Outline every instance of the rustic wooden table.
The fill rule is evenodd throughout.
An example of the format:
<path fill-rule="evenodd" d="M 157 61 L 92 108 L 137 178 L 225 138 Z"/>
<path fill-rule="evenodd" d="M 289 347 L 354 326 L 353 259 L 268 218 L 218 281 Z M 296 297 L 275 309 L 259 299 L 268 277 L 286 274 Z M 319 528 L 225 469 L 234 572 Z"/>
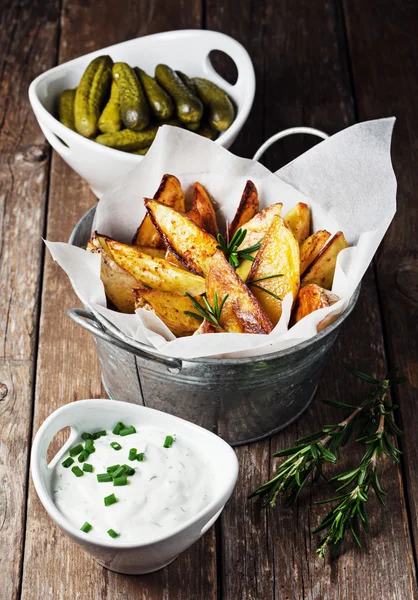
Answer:
<path fill-rule="evenodd" d="M 418 6 L 414 0 L 266 0 L 262 2 L 223 0 L 145 0 L 141 1 L 5 0 L 0 15 L 1 97 L 0 101 L 1 309 L 2 356 L 0 362 L 0 596 L 2 600 L 151 599 L 195 600 L 288 599 L 406 600 L 416 597 L 416 555 L 418 539 L 417 349 L 416 321 L 418 301 L 417 222 L 418 172 L 413 162 L 418 145 L 418 46 L 417 42 Z M 372 510 L 371 533 L 360 552 L 348 544 L 338 563 L 322 562 L 315 557 L 315 541 L 309 530 L 319 523 L 323 508 L 310 506 L 318 491 L 306 494 L 297 508 L 263 512 L 257 503 L 246 501 L 247 494 L 275 469 L 268 457 L 297 437 L 335 418 L 335 410 L 316 403 L 292 426 L 268 440 L 236 449 L 240 464 L 238 485 L 220 520 L 199 542 L 166 569 L 146 577 L 121 576 L 105 570 L 53 526 L 38 499 L 29 476 L 30 441 L 44 419 L 57 407 L 74 400 L 104 396 L 92 338 L 66 316 L 66 310 L 78 303 L 63 272 L 52 262 L 40 239 L 67 240 L 74 224 L 95 201 L 86 184 L 50 149 L 33 117 L 27 98 L 28 84 L 39 73 L 74 57 L 120 41 L 163 30 L 202 27 L 226 32 L 242 42 L 251 54 L 257 75 L 257 94 L 251 115 L 233 149 L 237 154 L 249 157 L 268 136 L 287 126 L 306 124 L 333 133 L 359 120 L 397 115 L 392 155 L 399 185 L 398 213 L 364 281 L 358 306 L 344 327 L 325 368 L 318 397 L 341 397 L 354 403 L 364 391 L 363 385 L 345 373 L 344 361 L 383 375 L 387 365 L 400 367 L 410 380 L 396 394 L 399 421 L 405 431 L 399 468 L 388 464 L 386 476 L 390 489 L 385 509 Z M 265 160 L 268 167 L 277 168 L 309 147 L 312 141 L 301 138 L 278 143 Z"/>

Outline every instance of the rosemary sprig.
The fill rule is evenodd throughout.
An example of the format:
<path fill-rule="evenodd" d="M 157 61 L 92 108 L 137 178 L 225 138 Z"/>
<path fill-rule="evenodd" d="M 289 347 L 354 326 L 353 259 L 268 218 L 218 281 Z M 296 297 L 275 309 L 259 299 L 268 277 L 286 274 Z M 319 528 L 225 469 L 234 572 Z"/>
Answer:
<path fill-rule="evenodd" d="M 328 546 L 332 546 L 333 558 L 339 554 L 344 537 L 347 532 L 351 533 L 357 545 L 361 545 L 356 530 L 357 521 L 361 522 L 366 533 L 369 529 L 366 505 L 369 498 L 368 494 L 371 487 L 383 505 L 385 492 L 380 483 L 377 470 L 378 459 L 384 454 L 394 461 L 399 462 L 399 451 L 394 442 L 402 433 L 395 423 L 393 417 L 393 411 L 397 408 L 387 398 L 388 391 L 391 386 L 404 382 L 406 378 L 389 374 L 381 381 L 356 369 L 349 368 L 351 373 L 375 387 L 364 401 L 356 406 L 337 401 L 330 400 L 324 401 L 329 405 L 340 408 L 350 409 L 351 413 L 340 423 L 327 425 L 320 430 L 297 440 L 294 446 L 275 453 L 275 457 L 288 457 L 280 465 L 275 476 L 252 493 L 249 498 L 257 496 L 267 496 L 264 506 L 275 507 L 279 496 L 284 496 L 289 504 L 296 502 L 302 489 L 309 481 L 324 477 L 323 469 L 324 463 L 335 463 L 340 457 L 340 450 L 357 430 L 356 442 L 365 445 L 366 449 L 359 465 L 332 478 L 329 482 L 338 484 L 337 493 L 350 486 L 350 490 L 333 498 L 317 503 L 339 502 L 325 517 L 314 533 L 325 531 L 320 541 L 317 552 L 320 557 L 324 557 Z"/>
<path fill-rule="evenodd" d="M 228 293 L 224 297 L 219 305 L 218 294 L 215 291 L 214 295 L 213 308 L 209 303 L 205 294 L 202 295 L 202 299 L 205 305 L 205 308 L 199 304 L 194 297 L 187 293 L 185 295 L 189 298 L 199 314 L 189 311 L 184 311 L 184 313 L 200 321 L 205 319 L 217 328 L 221 328 L 220 322 L 219 322 L 222 310 L 228 297 Z"/>
<path fill-rule="evenodd" d="M 247 234 L 247 229 L 239 228 L 234 234 L 232 238 L 229 242 L 219 233 L 217 237 L 218 243 L 217 248 L 223 251 L 230 264 L 235 268 L 238 267 L 241 260 L 246 259 L 252 262 L 255 260 L 251 253 L 257 251 L 261 248 L 262 238 L 256 244 L 238 251 L 239 246 L 241 245 Z"/>

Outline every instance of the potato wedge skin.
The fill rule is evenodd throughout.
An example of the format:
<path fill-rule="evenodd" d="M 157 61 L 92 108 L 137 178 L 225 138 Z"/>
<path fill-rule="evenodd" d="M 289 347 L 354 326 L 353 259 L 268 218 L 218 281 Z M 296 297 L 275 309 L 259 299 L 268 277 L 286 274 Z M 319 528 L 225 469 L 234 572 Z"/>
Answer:
<path fill-rule="evenodd" d="M 261 308 L 255 297 L 238 276 L 221 251 L 217 250 L 212 258 L 206 282 L 206 292 L 209 303 L 213 305 L 214 296 L 216 292 L 220 304 L 227 293 L 228 296 L 220 316 L 220 323 L 223 329 L 228 332 L 268 334 L 272 329 L 272 324 Z"/>
<path fill-rule="evenodd" d="M 260 288 L 266 289 L 283 299 L 288 292 L 292 294 L 295 301 L 299 288 L 299 245 L 291 230 L 280 216 L 276 218 L 265 236 L 261 247 L 258 252 L 247 280 L 247 282 L 278 274 L 283 276 L 257 282 L 253 285 L 249 284 L 253 293 L 260 303 L 263 309 L 273 324 L 276 325 L 282 315 L 282 301 L 271 296 Z"/>
<path fill-rule="evenodd" d="M 318 230 L 317 232 L 307 238 L 300 246 L 300 272 L 302 277 L 309 266 L 315 259 L 316 257 L 325 245 L 331 236 L 329 232 L 325 230 Z"/>
<path fill-rule="evenodd" d="M 243 241 L 239 247 L 240 250 L 250 247 L 262 240 L 273 222 L 275 217 L 280 215 L 282 208 L 282 203 L 277 203 L 267 207 L 255 215 L 250 221 L 246 223 L 244 227 L 247 231 L 247 233 Z M 252 267 L 253 262 L 247 259 L 244 259 L 236 270 L 237 273 L 241 278 L 245 282 Z M 255 258 L 257 251 L 250 253 Z"/>
<path fill-rule="evenodd" d="M 292 231 L 294 235 L 300 244 L 309 236 L 311 227 L 311 215 L 310 210 L 307 204 L 299 202 L 286 213 L 284 219 Z"/>
<path fill-rule="evenodd" d="M 143 307 L 142 300 L 150 305 L 154 312 L 169 328 L 176 336 L 184 336 L 191 335 L 200 327 L 200 321 L 184 313 L 186 311 L 197 312 L 188 296 L 175 294 L 154 289 L 149 289 L 139 283 L 134 292 L 135 300 L 136 298 L 135 308 Z"/>
<path fill-rule="evenodd" d="M 338 296 L 337 296 L 315 284 L 308 284 L 300 289 L 296 300 L 292 322 L 296 323 L 306 316 L 319 309 L 330 306 L 339 300 Z"/>
<path fill-rule="evenodd" d="M 155 200 L 145 199 L 145 205 L 148 211 L 152 221 L 162 237 L 167 248 L 194 274 L 206 276 L 209 268 L 211 258 L 216 250 L 217 242 L 212 236 L 200 228 L 186 216 Z"/>
<path fill-rule="evenodd" d="M 167 261 L 163 259 L 152 257 L 139 251 L 136 247 L 118 242 L 106 237 L 106 242 L 114 261 L 121 267 L 127 271 L 138 281 L 155 289 L 167 292 L 182 294 L 189 293 L 193 296 L 199 296 L 205 292 L 205 282 L 203 278 L 178 268 Z"/>
<path fill-rule="evenodd" d="M 116 263 L 113 259 L 108 256 L 97 240 L 91 240 L 88 245 L 88 251 L 100 254 L 101 258 L 101 267 L 100 278 L 103 283 L 105 291 L 107 297 L 118 310 L 123 313 L 134 313 L 135 309 L 135 298 L 133 290 L 139 283 L 135 278 Z"/>
<path fill-rule="evenodd" d="M 197 211 L 200 214 L 202 221 L 201 227 L 216 238 L 216 237 L 219 232 L 215 211 L 210 197 L 208 193 L 200 183 L 196 182 L 194 185 L 194 191 L 193 196 L 192 209 Z"/>
<path fill-rule="evenodd" d="M 195 223 L 196 225 L 202 229 L 205 229 L 204 224 L 203 218 L 199 211 L 197 209 L 193 208 L 191 210 L 185 213 L 185 216 Z"/>
<path fill-rule="evenodd" d="M 232 221 L 229 226 L 228 231 L 229 239 L 231 239 L 234 233 L 241 227 L 255 216 L 259 211 L 259 202 L 257 189 L 252 181 L 248 180 L 245 187 L 236 213 Z"/>
<path fill-rule="evenodd" d="M 319 252 L 314 260 L 310 265 L 303 276 L 301 283 L 302 286 L 312 283 L 314 283 L 325 289 L 330 290 L 332 286 L 337 258 L 340 251 L 349 246 L 342 232 L 337 232 L 327 245 Z"/>
<path fill-rule="evenodd" d="M 158 189 L 153 198 L 181 212 L 185 212 L 185 197 L 179 181 L 175 176 L 169 174 L 165 174 L 161 181 Z M 150 219 L 149 215 L 146 214 L 133 239 L 133 245 L 142 246 L 147 246 L 153 248 L 164 248 L 163 240 Z"/>

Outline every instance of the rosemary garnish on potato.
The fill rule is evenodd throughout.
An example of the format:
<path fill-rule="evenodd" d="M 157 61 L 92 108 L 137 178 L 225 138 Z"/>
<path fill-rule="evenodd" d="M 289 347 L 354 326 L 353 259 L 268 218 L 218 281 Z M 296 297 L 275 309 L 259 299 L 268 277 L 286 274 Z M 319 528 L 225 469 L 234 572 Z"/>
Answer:
<path fill-rule="evenodd" d="M 223 307 L 228 297 L 228 293 L 224 297 L 219 305 L 218 294 L 215 291 L 214 295 L 213 308 L 209 303 L 205 293 L 201 297 L 206 307 L 201 306 L 198 301 L 186 292 L 186 296 L 189 298 L 199 314 L 189 311 L 183 311 L 188 315 L 200 321 L 205 319 L 217 328 L 222 328 L 219 321 Z"/>
<path fill-rule="evenodd" d="M 246 259 L 252 262 L 255 260 L 251 253 L 257 251 L 261 248 L 262 238 L 256 244 L 238 251 L 239 246 L 241 245 L 247 234 L 247 229 L 239 228 L 234 234 L 229 242 L 219 233 L 217 237 L 218 243 L 217 249 L 223 251 L 230 264 L 235 268 L 238 267 L 241 260 Z"/>
<path fill-rule="evenodd" d="M 356 434 L 355 442 L 363 445 L 365 449 L 362 458 L 357 466 L 341 473 L 327 481 L 338 486 L 336 491 L 341 493 L 332 498 L 317 502 L 319 504 L 337 502 L 313 533 L 324 532 L 318 546 L 317 553 L 320 557 L 324 557 L 328 548 L 332 548 L 332 558 L 338 556 L 346 532 L 351 533 L 356 544 L 361 547 L 357 526 L 361 524 L 365 531 L 369 532 L 369 523 L 366 509 L 369 498 L 369 493 L 373 490 L 381 504 L 385 503 L 385 492 L 380 483 L 378 472 L 379 460 L 384 454 L 394 462 L 399 462 L 400 451 L 395 444 L 402 432 L 394 421 L 393 412 L 397 407 L 388 399 L 388 391 L 390 387 L 406 381 L 406 377 L 397 377 L 396 373 L 387 375 L 382 381 L 355 369 L 349 368 L 351 373 L 374 387 L 366 399 L 356 406 L 337 401 L 327 400 L 323 402 L 338 408 L 350 409 L 351 413 L 342 422 L 324 426 L 321 430 L 296 440 L 295 445 L 275 453 L 273 457 L 287 457 L 280 465 L 274 477 L 260 486 L 249 497 L 266 496 L 265 506 L 275 507 L 279 496 L 285 497 L 287 505 L 295 503 L 305 485 L 312 480 L 317 481 L 321 476 L 327 479 L 322 471 L 325 463 L 336 463 L 340 457 L 340 449 Z"/>

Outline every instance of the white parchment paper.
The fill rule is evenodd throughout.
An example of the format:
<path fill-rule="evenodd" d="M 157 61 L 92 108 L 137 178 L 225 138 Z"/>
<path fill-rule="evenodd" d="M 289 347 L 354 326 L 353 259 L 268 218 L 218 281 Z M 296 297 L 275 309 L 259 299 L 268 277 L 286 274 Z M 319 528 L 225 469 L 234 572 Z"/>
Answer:
<path fill-rule="evenodd" d="M 167 126 L 160 128 L 155 141 L 143 161 L 125 178 L 107 191 L 98 204 L 93 229 L 128 244 L 145 214 L 143 198 L 153 196 L 164 172 L 178 176 L 186 195 L 197 180 L 208 190 L 215 202 L 217 212 L 221 219 L 232 220 L 247 180 L 251 179 L 258 189 L 261 209 L 276 202 L 283 202 L 283 215 L 300 200 L 311 207 L 313 231 L 324 228 L 333 234 L 339 230 L 343 231 L 350 246 L 339 254 L 332 291 L 341 298 L 335 305 L 315 311 L 288 330 L 292 296 L 284 298 L 282 318 L 269 335 L 222 333 L 176 338 L 156 315 L 139 308 L 134 315 L 122 314 L 106 308 L 106 297 L 100 277 L 100 257 L 68 244 L 57 242 L 46 242 L 53 257 L 67 273 L 75 291 L 83 304 L 98 311 L 125 334 L 140 342 L 153 346 L 163 355 L 185 358 L 209 356 L 216 357 L 236 357 L 260 355 L 288 348 L 315 335 L 318 323 L 328 315 L 338 315 L 344 310 L 374 255 L 395 213 L 396 207 L 396 181 L 391 162 L 390 149 L 394 118 L 389 118 L 361 123 L 344 130 L 322 142 L 274 174 L 257 162 L 237 157 L 225 149 L 204 138 L 181 129 Z"/>

